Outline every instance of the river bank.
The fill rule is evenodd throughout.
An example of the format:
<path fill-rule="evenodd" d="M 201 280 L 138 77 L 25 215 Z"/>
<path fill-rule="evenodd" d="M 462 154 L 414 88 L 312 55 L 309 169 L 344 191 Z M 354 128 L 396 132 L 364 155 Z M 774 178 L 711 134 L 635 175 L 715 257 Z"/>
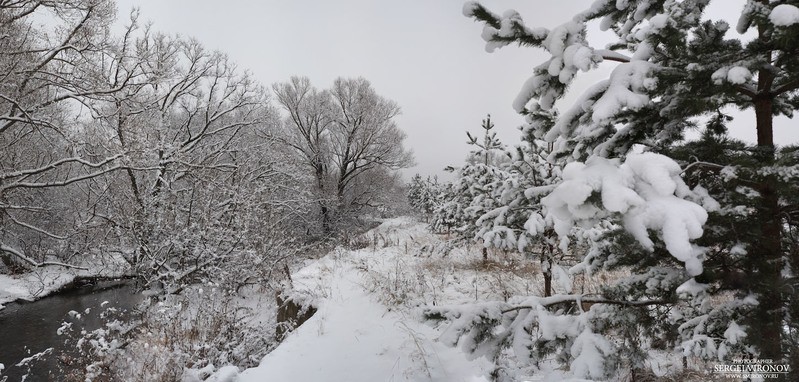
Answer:
<path fill-rule="evenodd" d="M 87 270 L 60 267 L 60 266 L 49 265 L 33 269 L 28 272 L 20 274 L 0 274 L 0 311 L 9 303 L 17 301 L 34 301 L 72 288 L 82 280 L 108 280 L 133 277 L 130 268 L 126 261 L 120 256 L 106 256 L 93 263 L 79 264 Z"/>

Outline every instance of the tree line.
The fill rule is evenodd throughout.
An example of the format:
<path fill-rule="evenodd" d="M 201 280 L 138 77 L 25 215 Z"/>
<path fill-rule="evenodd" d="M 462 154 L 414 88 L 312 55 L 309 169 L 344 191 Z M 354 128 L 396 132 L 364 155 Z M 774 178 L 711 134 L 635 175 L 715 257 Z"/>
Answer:
<path fill-rule="evenodd" d="M 139 276 L 172 292 L 193 281 L 211 279 L 234 286 L 266 278 L 273 265 L 300 250 L 303 245 L 335 236 L 355 223 L 361 213 L 386 213 L 394 207 L 390 191 L 400 186 L 395 170 L 412 165 L 412 155 L 402 145 L 405 135 L 394 122 L 400 106 L 378 94 L 365 78 L 338 78 L 330 89 L 316 90 L 307 78 L 292 78 L 269 89 L 222 53 L 209 50 L 196 40 L 159 33 L 141 22 L 137 11 L 132 12 L 121 35 L 110 31 L 116 19 L 116 6 L 113 0 L 0 1 L 0 145 L 0 257 L 5 271 L 23 271 L 46 265 L 83 268 L 87 259 L 110 256 L 124 259 Z"/>

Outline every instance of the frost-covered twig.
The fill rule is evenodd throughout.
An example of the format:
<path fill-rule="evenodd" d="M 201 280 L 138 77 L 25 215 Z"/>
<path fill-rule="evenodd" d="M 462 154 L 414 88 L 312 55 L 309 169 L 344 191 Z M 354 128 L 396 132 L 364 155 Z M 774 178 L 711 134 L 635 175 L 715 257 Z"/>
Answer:
<path fill-rule="evenodd" d="M 696 167 L 703 168 L 707 168 L 715 170 L 722 170 L 725 166 L 718 164 L 708 162 L 700 161 L 695 161 L 683 168 L 681 174 L 684 174 Z"/>

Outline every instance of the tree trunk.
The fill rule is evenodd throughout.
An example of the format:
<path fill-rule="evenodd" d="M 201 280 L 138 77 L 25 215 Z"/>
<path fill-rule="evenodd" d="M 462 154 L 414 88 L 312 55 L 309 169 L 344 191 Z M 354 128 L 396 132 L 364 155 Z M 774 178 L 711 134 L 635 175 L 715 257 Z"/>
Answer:
<path fill-rule="evenodd" d="M 752 318 L 756 332 L 751 337 L 760 351 L 760 359 L 783 360 L 782 343 L 782 319 L 784 314 L 782 301 L 781 286 L 783 263 L 781 244 L 782 229 L 779 214 L 779 196 L 776 189 L 777 179 L 773 174 L 763 178 L 758 188 L 761 195 L 760 204 L 757 209 L 757 223 L 759 227 L 759 236 L 755 249 L 749 254 L 753 281 L 752 289 L 758 296 L 759 303 Z M 775 149 L 773 139 L 772 112 L 773 100 L 768 96 L 755 100 L 754 104 L 757 124 L 757 158 L 763 167 L 773 165 L 775 160 Z"/>
<path fill-rule="evenodd" d="M 321 201 L 320 203 L 322 223 L 322 230 L 324 235 L 326 236 L 332 233 L 330 214 L 329 208 L 326 206 L 324 201 Z"/>
<path fill-rule="evenodd" d="M 133 267 L 136 268 L 144 257 L 147 250 L 149 233 L 145 233 L 145 224 L 146 208 L 134 170 L 129 167 L 125 169 L 133 196 L 138 206 L 134 212 L 133 219 L 133 234 L 135 239 L 139 245 L 130 262 Z M 128 118 L 121 112 L 117 117 L 117 136 L 124 151 L 130 148 L 124 133 L 125 124 Z M 121 101 L 116 101 L 117 110 L 123 110 L 123 105 Z"/>
<path fill-rule="evenodd" d="M 760 240 L 756 248 L 756 252 L 752 254 L 754 262 L 754 291 L 759 295 L 758 304 L 754 318 L 761 328 L 756 339 L 761 352 L 760 358 L 776 360 L 782 359 L 783 354 L 781 344 L 783 309 L 781 289 L 781 271 L 783 267 L 781 248 L 781 230 L 780 219 L 778 215 L 778 196 L 775 189 L 773 175 L 764 180 L 760 190 L 762 197 L 762 204 L 758 210 L 758 223 L 760 227 Z"/>
<path fill-rule="evenodd" d="M 10 255 L 4 252 L 0 252 L 0 262 L 7 268 L 11 270 L 15 267 L 15 264 L 14 264 Z"/>
<path fill-rule="evenodd" d="M 552 295 L 552 273 L 553 259 L 555 248 L 551 243 L 545 243 L 544 246 L 544 252 L 542 253 L 541 264 L 542 272 L 544 280 L 544 297 L 548 297 Z M 554 231 L 549 231 L 549 234 L 554 234 Z"/>
<path fill-rule="evenodd" d="M 552 275 L 551 271 L 548 270 L 543 272 L 544 284 L 544 297 L 550 297 L 552 294 Z"/>
<path fill-rule="evenodd" d="M 330 210 L 327 205 L 327 201 L 325 197 L 325 166 L 320 157 L 317 156 L 314 163 L 315 169 L 315 173 L 317 184 L 320 194 L 320 199 L 319 203 L 320 207 L 322 224 L 322 231 L 324 236 L 329 236 L 332 232 Z"/>
<path fill-rule="evenodd" d="M 541 261 L 541 265 L 544 282 L 544 297 L 548 297 L 552 295 L 552 262 L 550 257 L 545 255 Z"/>

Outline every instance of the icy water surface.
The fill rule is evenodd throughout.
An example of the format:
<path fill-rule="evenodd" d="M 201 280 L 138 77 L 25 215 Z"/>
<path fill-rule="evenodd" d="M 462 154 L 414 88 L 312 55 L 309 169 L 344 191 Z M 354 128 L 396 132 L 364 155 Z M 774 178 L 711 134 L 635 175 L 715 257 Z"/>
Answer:
<path fill-rule="evenodd" d="M 64 321 L 73 322 L 73 328 L 79 333 L 82 327 L 90 331 L 98 328 L 105 323 L 99 316 L 101 312 L 110 307 L 127 310 L 132 309 L 141 299 L 140 295 L 135 294 L 134 284 L 131 280 L 123 281 L 103 281 L 90 286 L 81 287 L 49 296 L 34 302 L 10 303 L 0 311 L 0 363 L 6 367 L 0 374 L 0 381 L 7 377 L 7 382 L 20 381 L 27 373 L 26 382 L 45 381 L 62 381 L 72 366 L 66 365 L 62 360 L 70 357 L 70 351 L 74 346 L 66 347 L 64 343 L 67 338 L 56 333 Z M 22 359 L 43 351 L 53 347 L 52 353 L 40 360 L 32 362 L 29 366 L 16 366 Z M 81 315 L 80 319 L 70 316 L 69 311 L 75 311 Z M 101 307 L 104 301 L 108 302 Z"/>

